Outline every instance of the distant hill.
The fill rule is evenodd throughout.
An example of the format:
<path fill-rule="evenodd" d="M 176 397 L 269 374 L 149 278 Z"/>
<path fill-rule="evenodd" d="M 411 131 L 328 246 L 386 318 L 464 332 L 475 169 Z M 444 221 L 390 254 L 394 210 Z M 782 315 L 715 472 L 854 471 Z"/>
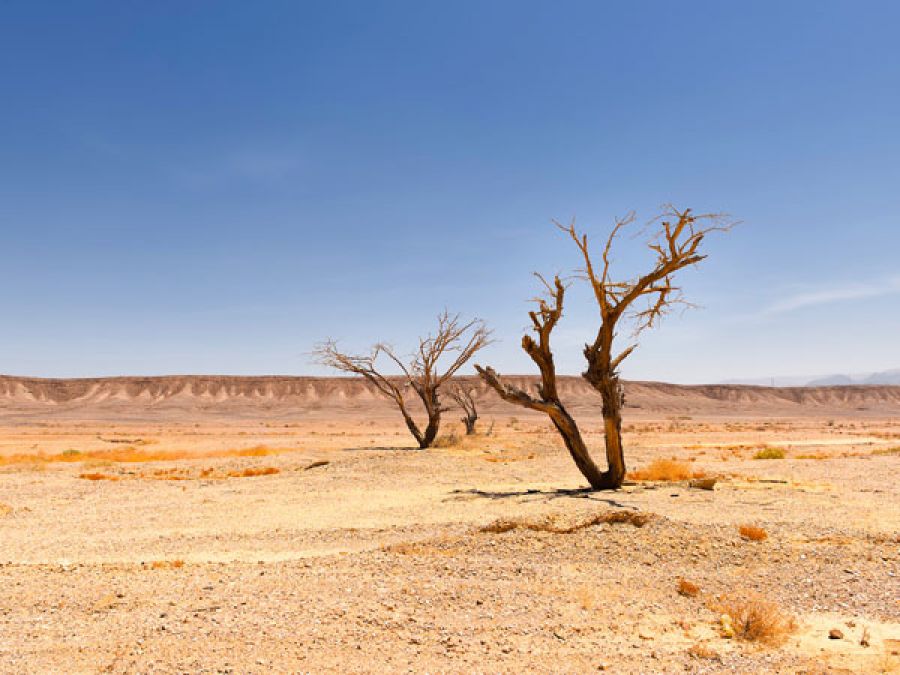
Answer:
<path fill-rule="evenodd" d="M 784 387 L 814 387 L 864 385 L 885 385 L 900 386 L 900 369 L 894 369 L 879 372 L 853 375 L 845 374 L 834 374 L 812 378 L 799 376 L 752 378 L 742 378 L 727 380 L 722 384 L 735 385 L 769 386 Z"/>
<path fill-rule="evenodd" d="M 900 369 L 894 369 L 865 375 L 860 375 L 854 376 L 842 374 L 833 375 L 809 381 L 805 386 L 824 386 L 847 385 L 900 385 Z"/>
<path fill-rule="evenodd" d="M 54 419 L 119 421 L 136 420 L 185 423 L 200 419 L 248 419 L 311 420 L 343 416 L 366 417 L 396 415 L 391 403 L 385 400 L 361 379 L 336 377 L 240 376 L 188 376 L 52 379 L 0 376 L 0 420 L 9 423 L 31 422 Z M 867 415 L 900 416 L 900 386 L 765 387 L 740 385 L 681 385 L 653 382 L 625 382 L 626 417 L 707 416 L 749 417 Z M 581 377 L 559 377 L 559 391 L 566 405 L 581 416 L 600 416 L 600 397 Z M 456 378 L 478 390 L 480 411 L 485 415 L 522 416 L 530 413 L 503 402 L 476 377 Z M 534 392 L 538 380 L 533 376 L 508 376 L 507 382 Z M 458 416 L 451 410 L 447 418 Z"/>
<path fill-rule="evenodd" d="M 810 386 L 814 387 L 819 386 L 843 386 L 852 385 L 856 382 L 850 376 L 838 374 L 839 375 L 833 375 L 809 381 L 803 386 Z"/>

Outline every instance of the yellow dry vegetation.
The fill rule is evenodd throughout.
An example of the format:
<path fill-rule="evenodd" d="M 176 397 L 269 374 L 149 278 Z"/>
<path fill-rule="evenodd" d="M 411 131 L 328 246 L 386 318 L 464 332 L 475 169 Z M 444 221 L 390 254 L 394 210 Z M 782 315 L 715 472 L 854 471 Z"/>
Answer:
<path fill-rule="evenodd" d="M 294 448 L 273 448 L 263 445 L 259 445 L 251 447 L 232 449 L 210 450 L 200 452 L 186 451 L 145 450 L 130 446 L 105 450 L 87 451 L 83 452 L 72 450 L 57 454 L 35 453 L 27 454 L 23 453 L 0 456 L 0 465 L 30 463 L 74 463 L 90 461 L 98 461 L 120 463 L 134 463 L 164 461 L 172 461 L 184 459 L 203 459 L 237 457 L 259 457 L 280 454 L 294 450 Z"/>
<path fill-rule="evenodd" d="M 701 470 L 693 470 L 687 463 L 672 459 L 660 458 L 654 460 L 647 466 L 628 473 L 628 479 L 642 481 L 655 481 L 672 482 L 706 477 L 706 473 Z"/>

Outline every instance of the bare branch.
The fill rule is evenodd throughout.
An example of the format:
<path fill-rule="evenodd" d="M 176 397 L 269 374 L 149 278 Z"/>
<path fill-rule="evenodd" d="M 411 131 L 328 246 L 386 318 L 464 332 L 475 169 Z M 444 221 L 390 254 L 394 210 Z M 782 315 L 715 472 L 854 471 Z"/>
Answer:
<path fill-rule="evenodd" d="M 493 389 L 503 400 L 520 406 L 547 413 L 553 408 L 553 403 L 548 402 L 536 399 L 523 390 L 515 387 L 504 382 L 499 374 L 492 367 L 482 367 L 476 363 L 475 368 L 485 383 Z"/>

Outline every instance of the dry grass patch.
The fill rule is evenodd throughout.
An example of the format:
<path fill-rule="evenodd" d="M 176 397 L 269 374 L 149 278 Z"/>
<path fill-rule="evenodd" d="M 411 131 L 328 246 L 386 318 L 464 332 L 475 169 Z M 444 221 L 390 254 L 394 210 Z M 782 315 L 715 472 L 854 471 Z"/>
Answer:
<path fill-rule="evenodd" d="M 753 457 L 753 459 L 762 460 L 771 460 L 784 459 L 786 455 L 784 448 L 774 447 L 766 447 L 759 450 Z"/>
<path fill-rule="evenodd" d="M 755 593 L 737 593 L 737 594 L 721 597 L 710 605 L 711 610 L 721 614 L 720 624 L 723 637 L 733 637 L 744 641 L 775 645 L 783 642 L 796 628 L 795 618 L 776 604 Z"/>
<path fill-rule="evenodd" d="M 517 529 L 521 529 L 558 534 L 569 534 L 600 524 L 606 523 L 610 524 L 627 523 L 637 527 L 642 527 L 655 517 L 653 514 L 630 511 L 608 511 L 568 524 L 560 523 L 558 517 L 551 516 L 535 521 L 522 518 L 500 519 L 478 529 L 482 533 L 504 533 Z"/>
<path fill-rule="evenodd" d="M 450 434 L 442 435 L 437 437 L 432 444 L 433 448 L 445 449 L 459 446 L 461 441 L 460 435 L 452 431 Z"/>
<path fill-rule="evenodd" d="M 685 597 L 694 598 L 698 596 L 700 592 L 700 587 L 697 585 L 685 579 L 679 579 L 677 589 L 678 594 Z"/>
<path fill-rule="evenodd" d="M 702 478 L 706 476 L 705 472 L 693 470 L 687 463 L 671 459 L 662 458 L 654 460 L 644 468 L 633 471 L 628 474 L 628 479 L 640 481 L 654 481 L 671 482 Z"/>
<path fill-rule="evenodd" d="M 82 479 L 93 481 L 100 481 L 104 480 L 111 481 L 119 481 L 120 477 L 115 475 L 96 472 L 90 473 L 81 473 L 78 477 Z"/>
<path fill-rule="evenodd" d="M 150 568 L 155 570 L 162 569 L 178 569 L 184 567 L 185 564 L 183 560 L 179 559 L 169 561 L 167 560 L 160 560 L 154 561 L 150 564 Z"/>
<path fill-rule="evenodd" d="M 767 539 L 768 535 L 765 529 L 756 526 L 744 524 L 739 526 L 739 533 L 742 538 L 752 541 L 763 541 Z"/>
<path fill-rule="evenodd" d="M 15 454 L 0 457 L 0 465 L 28 463 L 71 463 L 97 461 L 117 463 L 136 463 L 162 461 L 172 461 L 184 459 L 201 459 L 239 457 L 259 457 L 285 453 L 294 450 L 290 448 L 272 448 L 262 445 L 246 448 L 214 450 L 202 452 L 151 450 L 140 449 L 133 446 L 103 450 L 81 452 L 73 449 L 58 454 L 50 455 L 45 453 Z"/>
<path fill-rule="evenodd" d="M 135 473 L 124 476 L 102 473 L 81 473 L 78 477 L 83 479 L 96 481 L 101 480 L 119 481 L 126 478 L 135 479 L 173 481 L 183 481 L 203 479 L 220 479 L 254 477 L 280 474 L 281 470 L 275 467 L 267 466 L 265 467 L 250 467 L 240 470 L 234 470 L 226 472 L 219 472 L 211 468 L 205 468 L 197 471 L 187 468 L 164 468 L 155 470 L 151 472 L 143 472 Z"/>
<path fill-rule="evenodd" d="M 228 472 L 227 476 L 232 478 L 243 477 L 253 477 L 277 474 L 281 472 L 279 468 L 268 466 L 270 467 L 255 467 L 247 468 L 241 471 L 234 471 Z"/>
<path fill-rule="evenodd" d="M 7 516 L 13 512 L 13 508 L 5 503 L 0 503 L 0 518 Z"/>

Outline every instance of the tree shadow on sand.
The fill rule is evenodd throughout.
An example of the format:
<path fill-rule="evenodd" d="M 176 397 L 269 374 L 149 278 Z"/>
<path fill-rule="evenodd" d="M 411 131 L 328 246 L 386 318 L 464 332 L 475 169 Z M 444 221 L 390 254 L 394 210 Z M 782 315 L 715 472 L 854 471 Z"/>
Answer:
<path fill-rule="evenodd" d="M 472 488 L 473 489 L 459 489 L 451 491 L 451 496 L 443 501 L 468 501 L 476 499 L 485 499 L 496 500 L 511 499 L 524 502 L 531 501 L 543 501 L 547 502 L 562 498 L 571 498 L 584 499 L 595 502 L 607 504 L 614 507 L 637 510 L 636 507 L 625 505 L 615 500 L 603 496 L 596 491 L 590 488 L 561 489 L 545 490 L 534 489 L 499 491 L 489 491 Z"/>

